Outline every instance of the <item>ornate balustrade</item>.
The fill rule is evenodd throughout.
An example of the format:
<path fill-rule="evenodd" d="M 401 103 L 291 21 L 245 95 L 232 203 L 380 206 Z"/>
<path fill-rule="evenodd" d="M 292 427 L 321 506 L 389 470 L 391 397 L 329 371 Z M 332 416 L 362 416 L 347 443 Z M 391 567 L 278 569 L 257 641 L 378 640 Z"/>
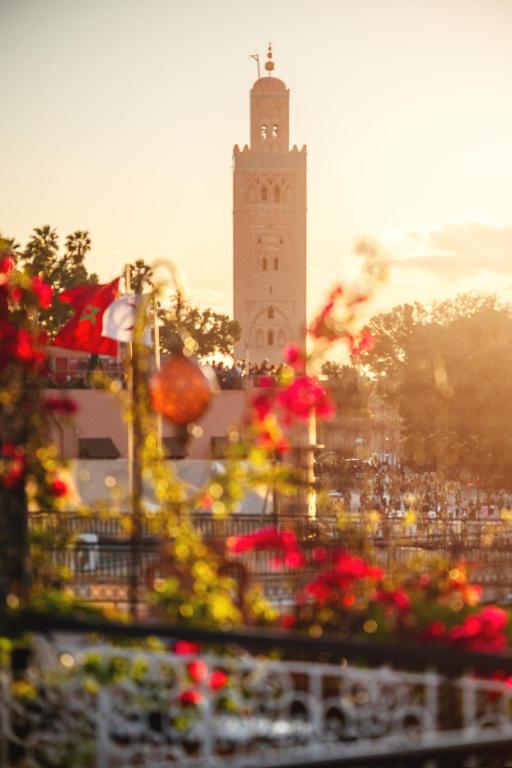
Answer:
<path fill-rule="evenodd" d="M 185 655 L 163 650 L 87 643 L 84 633 L 70 634 L 68 625 L 66 635 L 34 635 L 31 657 L 20 664 L 17 658 L 1 672 L 0 764 L 1 768 L 62 766 L 108 768 L 181 766 L 191 768 L 237 768 L 287 766 L 423 765 L 441 755 L 445 765 L 457 766 L 470 757 L 497 751 L 502 761 L 512 756 L 512 687 L 502 682 L 469 674 L 456 677 L 462 664 L 448 660 L 446 652 L 423 649 L 420 655 L 403 646 L 402 664 L 431 666 L 431 671 L 404 671 L 385 666 L 356 667 L 352 662 L 361 656 L 380 661 L 386 658 L 386 647 L 368 653 L 368 645 L 353 643 L 321 643 L 298 637 L 278 644 L 284 655 L 282 661 L 261 657 L 261 648 L 269 650 L 277 640 L 252 635 L 248 646 L 260 646 L 258 658 L 243 648 L 243 634 L 185 632 L 186 637 L 216 642 L 216 651 Z M 491 669 L 492 659 L 468 654 L 457 661 Z M 494 665 L 512 670 L 512 658 L 495 660 Z M 400 657 L 400 647 L 387 648 L 391 662 Z M 169 629 L 162 638 L 163 645 L 180 634 Z M 336 663 L 317 660 L 327 650 Z M 306 656 L 305 660 L 289 659 L 294 651 Z M 471 765 L 492 765 L 484 760 Z"/>

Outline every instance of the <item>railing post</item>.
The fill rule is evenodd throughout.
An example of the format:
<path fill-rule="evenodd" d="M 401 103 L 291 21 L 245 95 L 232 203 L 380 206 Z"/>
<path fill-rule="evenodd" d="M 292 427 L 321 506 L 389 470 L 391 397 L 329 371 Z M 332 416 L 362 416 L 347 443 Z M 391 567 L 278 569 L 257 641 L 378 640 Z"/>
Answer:
<path fill-rule="evenodd" d="M 109 768 L 110 761 L 109 738 L 109 707 L 110 692 L 108 686 L 101 686 L 97 696 L 95 746 L 95 768 Z"/>

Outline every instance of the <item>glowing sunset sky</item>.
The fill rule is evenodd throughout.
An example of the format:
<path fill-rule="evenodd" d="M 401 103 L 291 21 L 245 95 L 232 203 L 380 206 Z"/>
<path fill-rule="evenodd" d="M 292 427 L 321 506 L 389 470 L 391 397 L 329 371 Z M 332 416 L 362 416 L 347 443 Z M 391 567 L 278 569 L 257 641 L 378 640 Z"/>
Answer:
<path fill-rule="evenodd" d="M 334 279 L 349 279 L 355 269 L 350 246 L 361 234 L 377 238 L 390 252 L 393 267 L 380 304 L 445 297 L 466 289 L 498 290 L 512 300 L 512 0 L 63 0 L 0 0 L 0 73 L 2 118 L 0 122 L 0 231 L 24 243 L 33 227 L 49 223 L 63 236 L 78 228 L 89 229 L 94 243 L 88 266 L 109 280 L 134 258 L 173 257 L 185 275 L 193 296 L 199 303 L 230 312 L 232 275 L 232 147 L 249 141 L 249 91 L 256 76 L 256 64 L 248 55 L 273 43 L 277 74 L 291 90 L 291 143 L 308 144 L 308 242 L 310 307 L 315 307 Z"/>

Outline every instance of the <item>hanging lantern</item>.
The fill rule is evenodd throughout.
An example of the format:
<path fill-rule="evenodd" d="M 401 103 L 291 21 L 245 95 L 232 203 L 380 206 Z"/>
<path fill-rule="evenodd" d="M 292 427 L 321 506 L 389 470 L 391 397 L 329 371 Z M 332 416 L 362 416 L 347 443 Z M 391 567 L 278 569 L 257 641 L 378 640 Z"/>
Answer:
<path fill-rule="evenodd" d="M 212 385 L 197 363 L 179 352 L 173 355 L 152 378 L 150 384 L 150 394 L 153 407 L 156 412 L 163 415 L 176 425 L 185 425 L 195 421 L 201 416 L 210 403 L 212 396 Z"/>

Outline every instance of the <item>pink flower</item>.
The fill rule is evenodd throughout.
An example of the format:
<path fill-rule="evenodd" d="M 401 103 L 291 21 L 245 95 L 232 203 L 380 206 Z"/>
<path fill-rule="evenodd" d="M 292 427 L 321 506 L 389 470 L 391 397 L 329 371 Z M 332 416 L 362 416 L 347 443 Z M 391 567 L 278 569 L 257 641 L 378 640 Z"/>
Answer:
<path fill-rule="evenodd" d="M 283 351 L 283 356 L 284 362 L 292 367 L 297 372 L 302 372 L 305 368 L 306 359 L 304 351 L 296 344 L 288 344 Z"/>
<path fill-rule="evenodd" d="M 303 376 L 296 379 L 287 387 L 279 392 L 277 399 L 279 404 L 285 413 L 285 422 L 290 423 L 297 419 L 306 420 L 313 414 L 320 418 L 326 419 L 332 417 L 336 411 L 328 394 L 313 377 Z"/>
<path fill-rule="evenodd" d="M 333 320 L 332 316 L 336 305 L 340 301 L 343 296 L 344 292 L 342 287 L 338 284 L 331 292 L 328 297 L 328 301 L 319 314 L 313 321 L 308 329 L 309 333 L 316 338 L 323 338 L 328 341 L 333 341 L 337 338 L 339 334 L 333 326 Z"/>

